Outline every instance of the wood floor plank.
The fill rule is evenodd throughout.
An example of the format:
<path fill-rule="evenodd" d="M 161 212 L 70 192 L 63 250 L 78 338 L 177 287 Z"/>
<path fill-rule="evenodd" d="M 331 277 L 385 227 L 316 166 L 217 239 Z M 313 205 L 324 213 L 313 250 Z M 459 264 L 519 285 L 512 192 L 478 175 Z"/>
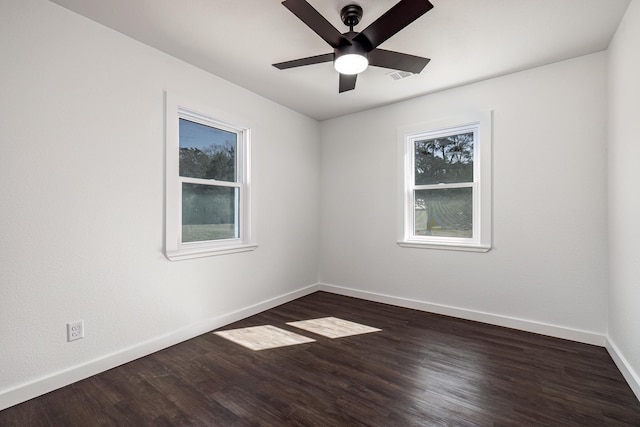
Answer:
<path fill-rule="evenodd" d="M 270 426 L 567 426 L 640 426 L 640 404 L 604 348 L 433 314 L 326 293 L 318 292 L 227 326 L 223 329 L 270 325 L 312 338 L 315 342 L 257 351 L 253 351 L 211 333 L 206 334 L 0 412 L 0 426 Z M 330 316 L 380 329 L 382 331 L 332 339 L 293 327 L 286 323 Z"/>

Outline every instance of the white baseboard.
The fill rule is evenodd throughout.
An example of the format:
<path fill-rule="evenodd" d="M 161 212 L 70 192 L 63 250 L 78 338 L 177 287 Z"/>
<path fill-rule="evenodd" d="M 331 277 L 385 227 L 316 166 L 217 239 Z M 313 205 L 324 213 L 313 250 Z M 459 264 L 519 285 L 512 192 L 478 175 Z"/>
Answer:
<path fill-rule="evenodd" d="M 318 290 L 318 285 L 314 284 L 223 315 L 196 323 L 136 345 L 104 356 L 80 365 L 71 367 L 65 370 L 53 373 L 43 378 L 6 390 L 0 391 L 0 410 L 5 409 L 73 383 L 137 359 L 208 332 L 312 293 Z"/>
<path fill-rule="evenodd" d="M 609 336 L 606 341 L 606 348 L 618 368 L 634 393 L 640 401 L 640 377 L 634 370 L 620 351 L 616 345 Z"/>
<path fill-rule="evenodd" d="M 501 326 L 555 337 L 590 344 L 606 347 L 636 395 L 640 398 L 640 381 L 637 374 L 630 367 L 613 342 L 609 341 L 604 335 L 527 320 L 421 301 L 326 284 L 318 283 L 235 311 L 188 326 L 153 339 L 68 369 L 11 389 L 0 391 L 0 410 L 4 409 L 107 370 L 142 357 L 221 327 L 312 293 L 318 291 L 323 291 L 408 308 Z"/>
<path fill-rule="evenodd" d="M 438 304 L 365 291 L 321 283 L 318 290 L 372 301 L 439 314 L 506 327 L 574 341 L 605 347 L 606 337 L 600 334 L 517 318 L 476 311 Z"/>

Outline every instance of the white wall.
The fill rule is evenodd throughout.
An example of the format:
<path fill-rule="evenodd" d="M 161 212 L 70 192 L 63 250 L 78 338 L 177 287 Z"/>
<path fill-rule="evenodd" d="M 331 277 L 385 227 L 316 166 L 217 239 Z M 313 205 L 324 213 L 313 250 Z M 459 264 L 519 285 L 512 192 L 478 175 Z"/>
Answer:
<path fill-rule="evenodd" d="M 640 251 L 637 246 L 640 241 L 640 223 L 639 219 L 640 205 L 640 169 L 637 164 L 640 154 L 640 1 L 633 0 L 611 44 L 609 51 L 609 91 L 610 95 L 609 148 L 609 216 L 610 275 L 609 318 L 609 338 L 611 345 L 617 349 L 623 363 L 618 363 L 640 399 Z"/>
<path fill-rule="evenodd" d="M 319 178 L 318 123 L 157 51 L 44 0 L 4 0 L 0 4 L 0 181 L 2 188 L 0 222 L 0 409 L 84 375 L 79 366 L 88 366 L 85 375 L 205 331 L 218 324 L 304 292 L 304 287 L 317 283 Z M 245 118 L 254 125 L 253 172 L 258 249 L 254 252 L 170 263 L 163 255 L 163 146 L 163 93 L 164 89 L 210 104 L 214 109 Z M 66 343 L 66 322 L 84 319 L 87 337 L 72 343 Z"/>
<path fill-rule="evenodd" d="M 335 291 L 387 301 L 600 344 L 606 329 L 607 272 L 606 173 L 606 53 L 599 53 L 430 95 L 401 103 L 331 120 L 321 123 L 321 186 L 322 192 L 320 281 Z M 467 111 L 493 110 L 493 184 L 493 249 L 486 254 L 437 250 L 400 248 L 397 244 L 397 129 Z"/>
<path fill-rule="evenodd" d="M 0 409 L 59 386 L 312 290 L 319 276 L 327 289 L 595 343 L 607 333 L 608 263 L 607 240 L 607 53 L 592 55 L 451 90 L 320 124 L 43 0 L 8 0 L 0 3 L 0 185 Z M 164 89 L 211 104 L 214 109 L 245 118 L 254 125 L 253 172 L 259 248 L 254 252 L 170 263 L 163 255 L 163 95 Z M 494 249 L 487 254 L 399 248 L 397 244 L 397 128 L 448 116 L 464 110 L 494 110 Z M 634 0 L 610 50 L 610 204 L 611 290 L 608 321 L 610 341 L 632 380 L 640 369 L 640 344 L 634 326 L 640 324 L 637 251 L 633 246 L 640 233 L 634 214 L 640 206 L 635 185 L 639 175 L 631 162 L 638 157 L 638 98 L 640 5 Z M 67 344 L 65 322 L 84 319 L 87 338 Z"/>

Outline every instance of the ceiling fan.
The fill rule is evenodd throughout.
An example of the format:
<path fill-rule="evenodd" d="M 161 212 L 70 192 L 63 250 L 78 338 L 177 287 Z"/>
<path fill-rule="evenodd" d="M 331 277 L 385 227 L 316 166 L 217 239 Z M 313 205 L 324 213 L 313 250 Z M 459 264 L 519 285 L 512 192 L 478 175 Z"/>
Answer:
<path fill-rule="evenodd" d="M 362 8 L 356 4 L 350 4 L 341 9 L 341 18 L 344 24 L 349 27 L 349 32 L 341 33 L 305 0 L 286 0 L 281 3 L 315 32 L 333 48 L 335 52 L 272 64 L 280 70 L 326 62 L 334 61 L 334 68 L 340 73 L 339 82 L 339 93 L 355 89 L 357 75 L 370 65 L 404 71 L 416 74 L 421 72 L 431 59 L 393 51 L 378 49 L 378 46 L 431 9 L 433 5 L 427 0 L 401 0 L 361 32 L 354 32 L 352 28 L 359 23 L 363 13 Z"/>

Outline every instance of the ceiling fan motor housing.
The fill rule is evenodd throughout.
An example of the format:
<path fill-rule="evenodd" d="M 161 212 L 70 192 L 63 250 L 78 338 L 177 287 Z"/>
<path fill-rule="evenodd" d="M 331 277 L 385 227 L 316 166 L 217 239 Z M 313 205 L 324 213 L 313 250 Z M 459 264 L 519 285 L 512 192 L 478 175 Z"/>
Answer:
<path fill-rule="evenodd" d="M 351 4 L 346 6 L 342 8 L 341 13 L 341 17 L 342 21 L 345 25 L 350 27 L 350 31 L 352 31 L 354 26 L 356 26 L 360 21 L 363 15 L 363 9 L 359 5 L 355 4 Z"/>

